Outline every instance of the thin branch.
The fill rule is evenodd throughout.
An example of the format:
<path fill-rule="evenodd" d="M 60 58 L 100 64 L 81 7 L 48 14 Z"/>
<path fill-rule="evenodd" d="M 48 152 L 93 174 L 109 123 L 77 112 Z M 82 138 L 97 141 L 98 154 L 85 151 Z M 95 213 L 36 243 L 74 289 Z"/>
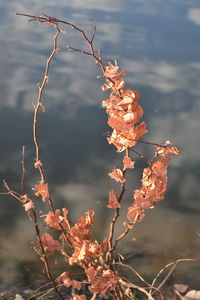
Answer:
<path fill-rule="evenodd" d="M 160 147 L 168 147 L 166 145 L 162 145 L 157 143 L 152 142 L 148 142 L 138 139 L 136 139 L 134 140 L 140 143 L 142 143 L 148 145 Z"/>
<path fill-rule="evenodd" d="M 28 212 L 34 224 L 34 226 L 37 238 L 40 246 L 41 254 L 41 258 L 44 263 L 46 272 L 49 279 L 52 283 L 54 289 L 60 299 L 64 300 L 64 298 L 58 289 L 56 284 L 52 276 L 50 269 L 49 263 L 47 258 L 45 249 L 41 238 L 40 231 L 39 227 L 36 213 L 34 208 L 31 208 Z M 21 196 L 17 193 L 11 190 L 6 181 L 4 181 L 4 185 L 8 192 L 8 194 L 19 200 L 19 201 L 23 203 L 24 202 L 22 196 L 20 197 Z M 27 198 L 27 202 L 28 201 L 31 199 Z"/>
<path fill-rule="evenodd" d="M 154 286 L 157 280 L 164 271 L 168 268 L 172 266 L 172 268 L 163 280 L 159 285 L 157 289 L 160 289 L 165 283 L 175 269 L 179 263 L 184 262 L 190 262 L 199 261 L 200 259 L 193 259 L 187 258 L 185 259 L 179 259 L 168 264 L 161 269 L 155 277 L 153 281 L 152 282 L 151 286 L 154 288 Z M 154 291 L 152 293 L 153 294 L 156 292 Z M 151 293 L 151 291 L 149 292 Z"/>
<path fill-rule="evenodd" d="M 20 189 L 20 194 L 23 195 L 24 193 L 24 186 L 25 170 L 24 158 L 25 154 L 25 146 L 23 146 L 22 149 L 22 153 L 21 168 L 21 174 Z"/>
<path fill-rule="evenodd" d="M 90 42 L 93 43 L 96 33 L 96 22 L 92 21 L 93 23 L 93 34 L 91 39 Z"/>
<path fill-rule="evenodd" d="M 22 203 L 23 203 L 23 201 L 19 193 L 12 191 L 9 187 L 6 181 L 4 179 L 3 182 L 5 189 L 6 187 L 7 193 L 6 194 L 11 196 L 18 200 Z"/>
<path fill-rule="evenodd" d="M 129 148 L 130 151 L 134 153 L 142 159 L 143 159 L 149 164 L 150 161 L 142 154 L 141 154 L 137 151 L 131 148 Z"/>
<path fill-rule="evenodd" d="M 101 57 L 97 56 L 96 55 L 94 49 L 93 42 L 95 37 L 96 31 L 96 24 L 93 28 L 93 34 L 91 39 L 88 37 L 84 30 L 72 23 L 49 16 L 43 13 L 43 15 L 41 16 L 35 16 L 28 14 L 17 13 L 17 15 L 24 16 L 30 18 L 30 21 L 38 21 L 38 22 L 54 26 L 54 27 L 59 25 L 57 24 L 62 24 L 66 25 L 71 28 L 76 30 L 76 31 L 80 32 L 84 39 L 88 45 L 90 51 L 90 55 L 94 58 L 95 62 L 99 65 L 103 73 L 105 70 L 105 68 L 102 62 L 102 61 Z M 81 52 L 84 53 L 81 50 L 77 49 L 72 49 L 75 51 Z"/>
<path fill-rule="evenodd" d="M 35 148 L 35 165 L 34 163 L 35 168 L 38 168 L 40 175 L 41 180 L 43 183 L 47 183 L 45 172 L 41 158 L 40 151 L 40 144 L 38 138 L 38 119 L 39 109 L 41 108 L 44 113 L 44 107 L 42 103 L 42 99 L 45 87 L 48 82 L 49 78 L 49 72 L 51 63 L 54 57 L 60 49 L 57 47 L 58 39 L 59 34 L 63 32 L 58 26 L 59 23 L 67 23 L 67 24 L 75 27 L 75 25 L 65 22 L 49 16 L 43 13 L 43 17 L 38 17 L 36 16 L 17 13 L 17 15 L 24 16 L 31 18 L 30 22 L 31 21 L 38 21 L 43 24 L 53 25 L 51 26 L 55 27 L 56 31 L 53 38 L 53 48 L 46 62 L 45 69 L 43 77 L 42 82 L 38 84 L 38 92 L 37 101 L 35 105 L 34 105 L 33 128 L 33 137 Z M 47 199 L 51 210 L 55 215 L 55 210 L 53 201 L 49 193 L 48 194 L 48 198 Z M 60 229 L 61 230 L 66 241 L 71 245 L 71 242 L 66 233 L 60 221 L 59 225 Z"/>
<path fill-rule="evenodd" d="M 164 279 L 160 284 L 158 287 L 159 290 L 166 282 L 176 268 L 178 264 L 178 262 L 175 262 L 173 266 L 170 270 L 166 277 Z M 151 294 L 155 293 L 156 292 L 155 289 L 153 293 L 152 292 L 152 291 L 151 289 L 149 293 Z"/>
<path fill-rule="evenodd" d="M 155 300 L 151 295 L 150 296 L 148 291 L 146 291 L 146 288 L 142 287 L 139 286 L 132 283 L 126 282 L 125 280 L 121 279 L 120 278 L 120 282 L 123 286 L 131 288 L 134 288 L 140 291 L 146 295 L 148 297 L 149 297 L 150 300 Z"/>
<path fill-rule="evenodd" d="M 70 46 L 67 46 L 68 49 L 74 51 L 75 52 L 79 52 L 79 53 L 91 56 L 93 55 L 89 52 L 82 50 L 77 49 Z"/>
<path fill-rule="evenodd" d="M 178 290 L 175 289 L 174 292 L 179 298 L 179 299 L 183 300 L 187 299 L 181 295 Z"/>
<path fill-rule="evenodd" d="M 40 108 L 42 108 L 44 112 L 44 107 L 41 101 L 42 101 L 43 92 L 46 84 L 48 81 L 49 70 L 50 64 L 54 56 L 59 50 L 57 47 L 57 40 L 59 33 L 60 35 L 60 30 L 57 26 L 56 34 L 55 32 L 54 39 L 54 46 L 52 51 L 46 62 L 46 66 L 42 82 L 41 84 L 38 84 L 38 95 L 37 102 L 34 108 L 34 112 L 33 129 L 33 137 L 35 145 L 36 156 L 35 160 L 36 160 L 35 166 L 36 164 L 40 173 L 42 183 L 43 182 L 45 182 L 45 176 L 44 171 L 40 157 L 40 148 L 38 140 L 37 131 L 37 127 L 38 113 Z M 54 210 L 53 205 L 51 202 L 52 210 Z M 37 164 L 38 162 L 38 166 Z"/>
<path fill-rule="evenodd" d="M 122 266 L 131 270 L 140 280 L 148 286 L 151 287 L 151 284 L 146 281 L 134 268 L 128 265 L 124 264 L 121 262 L 114 262 L 115 266 L 116 265 Z"/>
<path fill-rule="evenodd" d="M 132 225 L 135 224 L 136 221 L 138 217 L 138 215 L 137 213 L 133 221 L 128 223 L 128 225 L 131 227 L 126 227 L 126 228 L 122 234 L 118 236 L 113 244 L 113 245 L 110 251 L 113 252 L 116 248 L 117 245 L 119 241 L 123 239 L 128 233 L 130 230 Z"/>
<path fill-rule="evenodd" d="M 108 249 L 109 249 L 106 255 L 106 257 L 107 263 L 111 263 L 113 260 L 113 252 L 115 248 L 113 248 L 113 242 L 114 230 L 116 222 L 119 216 L 120 208 L 116 208 L 114 215 L 110 224 L 109 232 L 108 243 Z M 120 194 L 118 198 L 118 202 L 120 203 L 122 199 L 125 192 L 125 184 L 124 182 L 121 186 L 121 190 Z M 125 176 L 125 171 L 123 171 L 123 176 Z"/>

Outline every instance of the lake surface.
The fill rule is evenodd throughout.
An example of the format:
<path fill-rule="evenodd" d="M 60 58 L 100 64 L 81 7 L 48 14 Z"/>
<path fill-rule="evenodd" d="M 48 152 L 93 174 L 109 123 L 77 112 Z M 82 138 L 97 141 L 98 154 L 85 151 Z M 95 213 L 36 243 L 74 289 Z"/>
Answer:
<path fill-rule="evenodd" d="M 6 179 L 12 189 L 19 190 L 21 174 L 21 158 L 22 146 L 25 145 L 25 176 L 26 192 L 31 191 L 31 187 L 38 181 L 38 174 L 32 167 L 35 157 L 32 137 L 33 103 L 37 98 L 37 83 L 41 81 L 45 62 L 51 50 L 54 29 L 37 24 L 15 15 L 16 12 L 35 14 L 45 13 L 66 20 L 83 27 L 86 32 L 91 32 L 92 28 L 91 18 L 97 25 L 95 48 L 101 48 L 104 62 L 117 60 L 121 68 L 127 71 L 126 82 L 128 87 L 140 91 L 142 98 L 140 104 L 144 110 L 143 120 L 147 123 L 149 132 L 143 140 L 162 143 L 169 139 L 184 153 L 180 157 L 174 159 L 169 169 L 168 191 L 164 200 L 154 210 L 148 211 L 142 223 L 138 225 L 119 246 L 120 253 L 146 253 L 145 260 L 131 261 L 143 275 L 152 276 L 168 262 L 177 258 L 198 257 L 200 249 L 200 191 L 199 187 L 200 179 L 200 120 L 200 5 L 199 0 L 127 0 L 71 1 L 67 0 L 47 1 L 32 0 L 26 1 L 0 0 L 0 43 L 1 47 L 0 68 L 0 180 Z M 116 185 L 106 176 L 114 167 L 120 166 L 121 154 L 116 153 L 114 147 L 107 145 L 105 132 L 109 130 L 106 124 L 107 117 L 100 103 L 107 97 L 101 90 L 102 80 L 95 78 L 102 73 L 90 58 L 67 50 L 67 45 L 79 48 L 85 47 L 78 34 L 67 28 L 67 32 L 60 37 L 58 46 L 61 50 L 57 55 L 52 64 L 49 81 L 43 100 L 46 112 L 39 115 L 39 137 L 41 145 L 41 152 L 51 192 L 58 208 L 67 207 L 74 221 L 88 210 L 93 208 L 96 212 L 96 226 L 97 236 L 100 240 L 107 232 L 107 227 L 112 213 L 106 208 L 108 191 Z M 30 269 L 30 265 L 38 259 L 30 248 L 34 235 L 32 225 L 20 206 L 15 200 L 5 196 L 0 197 L 0 275 L 1 285 L 23 284 L 22 268 Z M 129 180 L 129 191 L 126 197 L 121 221 L 126 215 L 126 208 L 131 200 L 133 190 L 140 185 L 140 178 L 143 164 L 137 160 L 135 169 Z M 144 145 L 137 148 L 142 154 L 151 155 L 151 149 Z M 43 204 L 39 204 L 43 214 L 47 211 Z M 200 266 L 195 263 L 196 273 L 200 272 Z M 187 278 L 193 273 L 185 270 Z M 0 191 L 4 191 L 3 184 Z"/>

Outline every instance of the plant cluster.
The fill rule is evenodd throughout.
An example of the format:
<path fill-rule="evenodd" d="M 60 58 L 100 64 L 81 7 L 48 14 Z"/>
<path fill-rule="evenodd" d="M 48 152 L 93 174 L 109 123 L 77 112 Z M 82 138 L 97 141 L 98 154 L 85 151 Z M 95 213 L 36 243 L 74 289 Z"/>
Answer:
<path fill-rule="evenodd" d="M 167 169 L 173 155 L 177 155 L 181 152 L 167 140 L 163 145 L 142 141 L 141 137 L 147 133 L 146 123 L 141 121 L 143 114 L 143 109 L 138 103 L 140 96 L 140 92 L 126 88 L 124 79 L 125 71 L 120 71 L 116 61 L 104 65 L 100 50 L 94 51 L 94 40 L 96 32 L 96 27 L 94 23 L 92 37 L 88 36 L 83 29 L 73 24 L 47 15 L 37 16 L 18 14 L 29 18 L 29 21 L 37 21 L 43 24 L 53 26 L 55 30 L 53 49 L 47 60 L 43 80 L 38 86 L 38 97 L 34 107 L 33 134 L 35 149 L 34 169 L 38 170 L 39 180 L 33 187 L 34 195 L 49 204 L 49 210 L 45 216 L 44 221 L 49 228 L 48 232 L 42 233 L 38 221 L 38 214 L 33 196 L 29 196 L 29 193 L 24 193 L 23 188 L 18 192 L 13 191 L 5 180 L 6 193 L 19 200 L 34 224 L 37 240 L 34 244 L 34 249 L 39 255 L 44 264 L 46 275 L 59 299 L 65 299 L 61 286 L 72 287 L 73 292 L 70 298 L 76 300 L 87 300 L 86 295 L 80 293 L 83 284 L 87 284 L 88 288 L 92 295 L 92 300 L 97 299 L 98 295 L 110 295 L 112 299 L 133 299 L 132 287 L 140 290 L 150 299 L 154 298 L 146 289 L 129 283 L 119 275 L 115 267 L 115 258 L 114 253 L 118 244 L 138 222 L 142 220 L 147 209 L 152 208 L 164 198 L 167 184 Z M 104 80 L 102 90 L 109 93 L 107 99 L 102 102 L 102 106 L 108 115 L 108 125 L 112 128 L 107 137 L 108 143 L 113 144 L 118 152 L 122 153 L 122 162 L 121 167 L 115 168 L 107 175 L 121 186 L 118 193 L 113 189 L 109 192 L 107 208 L 112 209 L 114 213 L 109 226 L 109 234 L 100 242 L 96 241 L 91 230 L 94 223 L 94 210 L 87 211 L 74 225 L 69 218 L 71 213 L 66 208 L 56 209 L 48 188 L 48 183 L 40 153 L 40 143 L 38 139 L 38 114 L 40 109 L 44 111 L 42 100 L 43 92 L 48 80 L 50 63 L 59 50 L 57 46 L 58 35 L 64 32 L 60 28 L 61 24 L 70 27 L 81 34 L 88 47 L 88 51 L 69 47 L 70 50 L 90 56 L 100 68 L 102 73 L 99 77 Z M 147 166 L 143 171 L 141 182 L 141 187 L 135 190 L 127 211 L 127 220 L 123 221 L 122 232 L 119 236 L 115 237 L 116 224 L 120 215 L 122 201 L 125 196 L 127 175 L 128 169 L 135 169 L 134 156 L 145 160 Z M 54 251 L 58 252 L 66 265 L 66 271 L 59 275 L 54 275 L 49 263 L 49 254 Z M 155 153 L 152 159 L 148 159 L 133 148 L 139 143 L 155 147 Z M 67 271 L 67 265 L 77 265 L 84 271 L 85 277 L 84 281 L 79 280 Z M 55 231 L 60 235 L 56 240 L 50 232 Z M 23 187 L 24 175 L 20 186 Z M 25 170 L 23 164 L 23 176 Z"/>

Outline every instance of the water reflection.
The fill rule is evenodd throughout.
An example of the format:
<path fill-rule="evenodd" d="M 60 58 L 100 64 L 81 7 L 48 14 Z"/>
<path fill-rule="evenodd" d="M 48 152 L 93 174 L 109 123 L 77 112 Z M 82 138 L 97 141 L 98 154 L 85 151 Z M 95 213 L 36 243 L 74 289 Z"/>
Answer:
<path fill-rule="evenodd" d="M 200 9 L 198 8 L 192 8 L 188 10 L 188 19 L 195 23 L 196 25 L 200 25 Z"/>
<path fill-rule="evenodd" d="M 160 143 L 170 138 L 185 153 L 173 162 L 169 172 L 169 189 L 165 200 L 154 210 L 149 212 L 143 222 L 126 238 L 125 247 L 120 248 L 121 253 L 136 251 L 156 254 L 159 259 L 144 269 L 140 259 L 138 265 L 144 273 L 152 272 L 154 267 L 159 269 L 164 261 L 178 257 L 197 256 L 199 252 L 199 236 L 200 228 L 198 216 L 199 210 L 199 114 L 200 78 L 198 1 L 156 1 L 152 0 L 130 1 L 98 1 L 93 5 L 91 1 L 57 1 L 57 8 L 52 0 L 45 5 L 37 0 L 31 1 L 2 1 L 0 5 L 1 17 L 0 37 L 2 49 L 0 60 L 1 69 L 0 82 L 1 93 L 0 112 L 0 177 L 6 179 L 14 189 L 19 187 L 21 150 L 22 145 L 26 144 L 26 184 L 29 189 L 37 178 L 32 166 L 34 155 L 32 137 L 32 103 L 37 95 L 37 84 L 41 79 L 44 63 L 51 50 L 53 30 L 33 23 L 28 24 L 23 18 L 15 16 L 15 12 L 37 13 L 43 11 L 83 26 L 87 32 L 91 32 L 91 18 L 97 22 L 96 48 L 102 48 L 106 62 L 117 58 L 121 67 L 127 71 L 126 80 L 130 88 L 139 89 L 142 94 L 141 104 L 145 110 L 144 119 L 148 124 L 149 133 L 145 139 Z M 67 44 L 77 47 L 84 47 L 78 35 L 69 30 L 60 39 L 59 45 L 61 49 L 52 65 L 49 83 L 44 98 L 46 113 L 42 114 L 39 121 L 42 156 L 45 161 L 51 191 L 59 207 L 66 206 L 73 209 L 73 219 L 75 220 L 88 209 L 96 209 L 96 227 L 99 238 L 103 236 L 111 216 L 109 210 L 105 209 L 108 190 L 115 185 L 105 175 L 120 162 L 120 155 L 115 154 L 112 147 L 108 146 L 103 133 L 107 131 L 105 112 L 99 108 L 101 102 L 106 96 L 100 91 L 101 80 L 95 77 L 101 73 L 89 59 L 66 51 Z M 1 280 L 17 277 L 17 266 L 19 262 L 37 259 L 29 250 L 33 232 L 31 224 L 15 201 L 4 197 L 0 200 L 1 212 Z M 141 183 L 137 179 L 141 173 L 142 163 L 137 162 L 139 169 L 129 179 L 130 191 L 125 202 L 125 207 L 130 203 L 133 189 Z M 122 220 L 127 213 L 124 207 L 118 230 L 120 231 Z M 139 148 L 146 155 L 150 153 L 150 149 Z M 41 204 L 41 210 L 46 210 Z"/>

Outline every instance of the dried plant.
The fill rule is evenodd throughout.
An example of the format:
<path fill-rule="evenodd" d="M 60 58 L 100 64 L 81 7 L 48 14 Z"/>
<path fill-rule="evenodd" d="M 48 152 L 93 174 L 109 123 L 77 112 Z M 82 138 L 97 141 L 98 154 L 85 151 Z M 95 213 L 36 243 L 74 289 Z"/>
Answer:
<path fill-rule="evenodd" d="M 87 284 L 93 300 L 99 295 L 110 295 L 111 299 L 134 299 L 132 288 L 139 290 L 149 299 L 154 299 L 153 295 L 157 290 L 154 285 L 146 283 L 146 287 L 138 286 L 121 277 L 116 270 L 116 265 L 114 253 L 118 244 L 138 222 L 142 220 L 147 209 L 155 207 L 164 197 L 167 184 L 167 169 L 173 155 L 177 155 L 181 152 L 167 140 L 163 145 L 147 142 L 140 139 L 147 132 L 146 123 L 141 121 L 143 110 L 139 104 L 140 92 L 126 88 L 124 80 L 125 70 L 119 71 L 119 67 L 116 62 L 104 65 L 100 49 L 94 50 L 94 40 L 97 26 L 93 23 L 93 32 L 90 38 L 83 29 L 71 23 L 47 15 L 37 16 L 17 13 L 17 15 L 28 17 L 30 21 L 35 21 L 55 28 L 55 33 L 53 39 L 53 48 L 47 60 L 43 80 L 38 86 L 38 96 L 34 107 L 33 136 L 35 148 L 35 157 L 34 166 L 38 171 L 39 179 L 33 188 L 35 195 L 48 203 L 49 209 L 43 221 L 52 229 L 59 232 L 59 238 L 55 239 L 49 232 L 42 234 L 39 226 L 35 203 L 32 197 L 24 193 L 23 187 L 24 177 L 24 149 L 22 161 L 22 176 L 20 193 L 13 191 L 8 183 L 4 181 L 6 193 L 20 201 L 33 222 L 38 241 L 34 244 L 34 250 L 38 253 L 44 264 L 46 275 L 59 299 L 67 299 L 62 292 L 61 286 L 72 287 L 71 299 L 78 300 L 83 300 L 87 299 L 85 294 L 80 292 L 83 284 Z M 104 80 L 102 90 L 109 92 L 108 98 L 101 103 L 108 115 L 108 124 L 112 129 L 107 138 L 109 144 L 113 144 L 122 155 L 121 167 L 115 168 L 107 175 L 121 186 L 119 194 L 113 189 L 109 192 L 107 208 L 113 210 L 113 217 L 109 226 L 109 234 L 101 242 L 95 241 L 91 229 L 94 223 L 94 211 L 87 211 L 74 225 L 70 219 L 70 213 L 65 207 L 61 210 L 55 208 L 52 198 L 49 192 L 47 179 L 40 153 L 40 142 L 38 138 L 38 114 L 40 109 L 44 111 L 42 100 L 43 93 L 49 78 L 49 70 L 52 60 L 59 51 L 57 44 L 59 35 L 63 33 L 60 27 L 61 24 L 71 28 L 80 33 L 88 48 L 88 51 L 69 46 L 68 49 L 91 57 L 100 68 L 101 72 L 100 78 Z M 135 168 L 134 156 L 144 159 L 147 166 L 143 171 L 141 182 L 141 187 L 133 192 L 133 198 L 127 212 L 127 220 L 124 220 L 121 234 L 115 238 L 116 225 L 126 193 L 126 179 L 128 170 Z M 55 277 L 48 261 L 48 254 L 57 251 L 64 260 L 66 271 Z M 134 147 L 139 143 L 155 147 L 153 158 L 149 159 L 137 152 Z M 85 279 L 81 281 L 67 271 L 67 265 L 78 265 L 84 271 Z"/>

